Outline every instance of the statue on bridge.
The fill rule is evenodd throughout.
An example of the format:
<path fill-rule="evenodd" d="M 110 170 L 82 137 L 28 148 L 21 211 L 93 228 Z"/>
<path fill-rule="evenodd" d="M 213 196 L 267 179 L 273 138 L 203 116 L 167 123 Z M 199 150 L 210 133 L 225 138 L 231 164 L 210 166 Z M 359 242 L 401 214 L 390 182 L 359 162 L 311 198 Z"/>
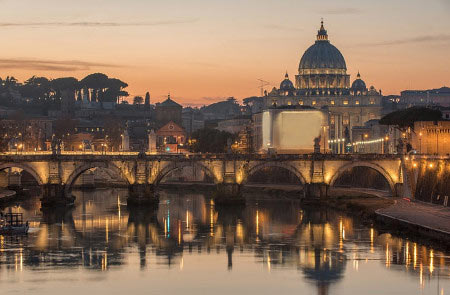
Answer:
<path fill-rule="evenodd" d="M 314 153 L 316 154 L 320 154 L 320 149 L 321 145 L 320 147 L 321 136 L 319 134 L 319 137 L 314 138 Z"/>
<path fill-rule="evenodd" d="M 53 136 L 51 143 L 51 147 L 52 153 L 53 155 L 60 154 L 61 154 L 61 147 L 62 143 L 61 139 L 57 139 L 54 137 Z"/>

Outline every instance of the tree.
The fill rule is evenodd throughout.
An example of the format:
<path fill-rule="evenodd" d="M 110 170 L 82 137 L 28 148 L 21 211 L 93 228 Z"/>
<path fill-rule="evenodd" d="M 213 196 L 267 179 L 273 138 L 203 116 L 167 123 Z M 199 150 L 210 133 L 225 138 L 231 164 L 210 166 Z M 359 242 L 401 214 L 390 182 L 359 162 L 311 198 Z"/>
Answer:
<path fill-rule="evenodd" d="M 102 73 L 95 73 L 87 76 L 80 81 L 80 84 L 81 88 L 87 88 L 91 93 L 91 101 L 95 102 L 100 100 L 99 99 L 99 95 L 100 97 L 104 91 L 108 88 L 108 80 L 109 80 L 108 76 Z"/>
<path fill-rule="evenodd" d="M 407 109 L 393 112 L 386 115 L 380 120 L 380 125 L 390 125 L 397 126 L 398 129 L 404 132 L 409 128 L 413 128 L 416 121 L 435 121 L 442 120 L 442 115 L 441 111 L 424 107 L 412 107 Z"/>
<path fill-rule="evenodd" d="M 119 103 L 119 99 L 122 97 L 127 97 L 129 96 L 128 92 L 124 91 L 123 89 L 129 86 L 128 85 L 128 84 L 118 79 L 114 78 L 109 78 L 107 82 L 107 87 L 106 91 L 102 92 L 100 95 L 100 100 L 106 102 L 114 102 Z"/>
<path fill-rule="evenodd" d="M 189 142 L 190 146 L 192 152 L 211 153 L 223 153 L 227 151 L 229 142 L 234 142 L 235 138 L 235 135 L 224 131 L 220 131 L 216 129 L 205 128 L 196 131 L 192 133 L 191 138 Z"/>
<path fill-rule="evenodd" d="M 64 91 L 68 91 L 74 93 L 78 89 L 79 85 L 79 83 L 77 79 L 72 77 L 65 77 L 63 78 L 58 78 L 51 81 L 50 80 L 50 85 L 52 90 L 54 94 L 54 99 L 61 99 L 62 97 L 62 92 Z"/>
<path fill-rule="evenodd" d="M 135 96 L 133 99 L 133 104 L 136 105 L 142 104 L 144 100 L 141 96 Z"/>
<path fill-rule="evenodd" d="M 50 80 L 45 77 L 39 77 L 33 76 L 24 82 L 24 83 L 19 89 L 20 94 L 24 97 L 34 100 L 46 100 L 50 98 L 51 94 Z"/>

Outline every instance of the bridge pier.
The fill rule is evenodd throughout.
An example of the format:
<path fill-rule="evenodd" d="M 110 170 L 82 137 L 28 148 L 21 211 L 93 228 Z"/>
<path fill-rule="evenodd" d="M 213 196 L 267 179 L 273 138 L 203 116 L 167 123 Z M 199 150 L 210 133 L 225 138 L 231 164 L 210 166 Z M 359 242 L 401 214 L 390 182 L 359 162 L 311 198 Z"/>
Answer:
<path fill-rule="evenodd" d="M 42 191 L 43 195 L 41 199 L 41 203 L 42 207 L 53 207 L 73 205 L 75 198 L 72 196 L 66 196 L 65 191 L 65 185 L 49 183 L 42 186 Z"/>
<path fill-rule="evenodd" d="M 310 199 L 324 199 L 328 197 L 329 185 L 325 183 L 306 183 L 304 189 L 304 197 Z"/>
<path fill-rule="evenodd" d="M 214 194 L 214 200 L 216 205 L 245 205 L 245 200 L 243 196 L 242 197 L 242 192 L 241 185 L 236 183 L 219 183 L 216 187 L 216 191 Z"/>
<path fill-rule="evenodd" d="M 158 206 L 159 202 L 159 197 L 156 192 L 153 184 L 133 184 L 129 186 L 129 195 L 126 203 L 130 206 Z"/>

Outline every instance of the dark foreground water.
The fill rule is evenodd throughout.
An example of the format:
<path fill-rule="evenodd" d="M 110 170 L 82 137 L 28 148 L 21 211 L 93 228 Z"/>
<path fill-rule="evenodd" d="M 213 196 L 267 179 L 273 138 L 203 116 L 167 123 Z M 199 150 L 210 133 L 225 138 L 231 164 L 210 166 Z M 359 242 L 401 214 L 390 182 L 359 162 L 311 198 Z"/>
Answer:
<path fill-rule="evenodd" d="M 334 211 L 303 208 L 291 201 L 269 200 L 250 201 L 243 209 L 217 209 L 206 195 L 162 192 L 160 207 L 156 210 L 127 210 L 125 190 L 109 189 L 86 192 L 73 192 L 77 196 L 76 205 L 72 210 L 43 212 L 37 197 L 4 209 L 24 213 L 32 227 L 28 236 L 18 237 L 0 236 L 0 294 L 109 294 L 357 294 L 450 294 L 450 255 L 428 246 L 392 236 L 369 227 L 362 226 L 350 217 Z"/>

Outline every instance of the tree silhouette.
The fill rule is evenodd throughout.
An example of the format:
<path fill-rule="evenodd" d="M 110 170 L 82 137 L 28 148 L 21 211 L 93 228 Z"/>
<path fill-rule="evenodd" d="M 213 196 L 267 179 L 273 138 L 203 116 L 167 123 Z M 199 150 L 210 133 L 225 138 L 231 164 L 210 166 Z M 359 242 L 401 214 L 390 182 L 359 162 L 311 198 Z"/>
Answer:
<path fill-rule="evenodd" d="M 133 99 L 133 104 L 136 105 L 142 104 L 144 100 L 141 96 L 135 96 Z"/>
<path fill-rule="evenodd" d="M 393 112 L 386 115 L 380 120 L 380 125 L 390 125 L 397 126 L 400 130 L 405 131 L 409 127 L 413 128 L 416 121 L 435 121 L 442 120 L 442 115 L 441 111 L 424 107 L 412 107 L 407 109 Z"/>

